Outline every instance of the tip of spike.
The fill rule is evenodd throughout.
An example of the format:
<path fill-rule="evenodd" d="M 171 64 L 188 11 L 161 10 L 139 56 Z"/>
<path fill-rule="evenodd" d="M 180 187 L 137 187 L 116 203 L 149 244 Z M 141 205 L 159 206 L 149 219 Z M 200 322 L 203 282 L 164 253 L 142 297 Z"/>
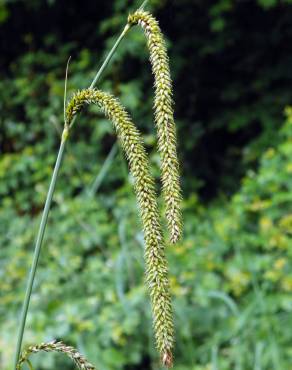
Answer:
<path fill-rule="evenodd" d="M 172 234 L 170 237 L 170 243 L 172 244 L 176 244 L 180 239 L 180 235 L 176 234 Z"/>
<path fill-rule="evenodd" d="M 171 244 L 175 244 L 181 240 L 182 236 L 182 226 L 179 224 L 175 224 L 174 226 L 173 224 L 171 228 L 170 226 L 170 242 Z"/>
<path fill-rule="evenodd" d="M 163 366 L 165 366 L 167 368 L 172 368 L 173 366 L 173 357 L 171 352 L 170 351 L 166 351 L 162 356 L 162 362 Z"/>

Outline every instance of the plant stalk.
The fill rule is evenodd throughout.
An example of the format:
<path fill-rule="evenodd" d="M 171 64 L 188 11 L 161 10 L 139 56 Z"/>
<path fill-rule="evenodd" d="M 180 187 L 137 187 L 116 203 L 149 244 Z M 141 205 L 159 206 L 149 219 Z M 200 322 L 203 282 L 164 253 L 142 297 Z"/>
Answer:
<path fill-rule="evenodd" d="M 24 332 L 28 310 L 35 277 L 37 267 L 42 245 L 44 235 L 55 187 L 57 178 L 64 154 L 67 139 L 69 131 L 76 119 L 76 115 L 68 128 L 66 125 L 65 125 L 56 161 L 45 204 L 41 219 L 34 252 L 33 260 L 29 276 L 24 300 L 20 318 L 20 323 L 14 361 L 14 369 L 16 370 L 21 350 Z M 107 66 L 120 43 L 128 31 L 132 27 L 127 23 L 122 32 L 116 41 L 91 83 L 90 88 L 93 88 L 96 84 Z"/>
<path fill-rule="evenodd" d="M 104 70 L 107 66 L 116 50 L 122 40 L 128 31 L 131 27 L 129 24 L 126 24 L 126 25 L 110 51 L 103 63 L 92 82 L 90 86 L 90 88 L 93 88 L 100 77 Z"/>
<path fill-rule="evenodd" d="M 15 364 L 14 368 L 16 369 L 21 349 L 22 342 L 25 326 L 27 314 L 29 306 L 32 289 L 37 267 L 38 262 L 42 245 L 43 238 L 48 218 L 48 216 L 55 187 L 58 174 L 61 164 L 63 158 L 66 141 L 66 139 L 62 139 L 59 150 L 49 188 L 45 204 L 37 237 L 35 247 L 34 255 L 32 264 L 27 284 L 26 292 L 20 319 L 20 324 L 17 343 L 15 357 Z"/>
<path fill-rule="evenodd" d="M 92 197 L 96 194 L 102 183 L 107 173 L 116 154 L 118 150 L 118 146 L 116 142 L 112 147 L 105 161 L 104 162 L 102 167 L 97 176 L 88 194 Z"/>

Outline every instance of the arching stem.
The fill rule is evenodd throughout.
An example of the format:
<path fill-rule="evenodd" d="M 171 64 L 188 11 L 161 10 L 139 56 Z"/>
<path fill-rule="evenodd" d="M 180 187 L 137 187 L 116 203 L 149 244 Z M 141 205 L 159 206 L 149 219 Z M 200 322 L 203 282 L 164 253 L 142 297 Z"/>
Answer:
<path fill-rule="evenodd" d="M 36 272 L 44 235 L 47 223 L 49 213 L 54 192 L 58 175 L 64 154 L 66 143 L 70 128 L 74 123 L 77 117 L 75 116 L 69 127 L 65 124 L 57 157 L 45 203 L 37 236 L 32 264 L 27 284 L 26 291 L 21 313 L 14 361 L 14 369 L 16 370 L 21 350 L 23 338 L 27 315 Z M 128 31 L 131 27 L 127 23 L 122 32 L 109 52 L 106 58 L 96 74 L 89 88 L 93 88 L 96 84 L 109 63 L 120 43 Z M 148 0 L 146 0 L 140 7 L 144 7 Z"/>

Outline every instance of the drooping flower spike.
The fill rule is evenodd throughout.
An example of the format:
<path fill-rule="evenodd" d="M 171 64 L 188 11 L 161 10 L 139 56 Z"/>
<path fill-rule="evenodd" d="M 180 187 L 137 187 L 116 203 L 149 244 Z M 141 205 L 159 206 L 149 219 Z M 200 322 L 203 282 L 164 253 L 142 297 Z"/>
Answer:
<path fill-rule="evenodd" d="M 41 343 L 41 344 L 28 347 L 21 355 L 18 362 L 16 370 L 21 370 L 23 364 L 26 363 L 30 364 L 29 359 L 30 355 L 39 353 L 40 352 L 58 352 L 64 354 L 71 359 L 80 370 L 96 370 L 94 366 L 85 359 L 76 349 L 72 347 L 67 345 L 60 341 L 54 341 L 46 343 Z"/>
<path fill-rule="evenodd" d="M 128 23 L 131 25 L 139 24 L 143 29 L 147 39 L 147 43 L 150 55 L 150 60 L 154 77 L 155 95 L 154 101 L 155 119 L 158 135 L 158 148 L 161 156 L 162 186 L 166 207 L 166 218 L 171 242 L 175 243 L 180 239 L 182 232 L 181 197 L 181 192 L 177 151 L 176 129 L 173 115 L 172 82 L 170 74 L 169 63 L 165 41 L 157 20 L 149 13 L 145 11 L 139 10 L 128 16 Z"/>
<path fill-rule="evenodd" d="M 146 279 L 151 300 L 155 336 L 157 347 L 160 353 L 163 364 L 168 367 L 172 366 L 172 354 L 174 343 L 174 333 L 171 301 L 168 276 L 168 267 L 165 254 L 165 250 L 156 197 L 154 180 L 150 174 L 148 161 L 139 132 L 132 122 L 129 116 L 116 98 L 99 90 L 90 88 L 76 93 L 68 105 L 65 114 L 65 124 L 60 147 L 42 218 L 35 249 L 34 260 L 28 282 L 28 287 L 24 302 L 16 351 L 14 369 L 19 370 L 25 361 L 32 368 L 28 358 L 30 354 L 45 351 L 49 352 L 53 351 L 62 352 L 71 358 L 80 369 L 87 370 L 96 370 L 93 366 L 82 357 L 73 347 L 67 346 L 61 342 L 44 343 L 30 347 L 19 357 L 29 302 L 49 209 L 67 138 L 74 121 L 75 115 L 82 109 L 85 104 L 97 104 L 113 123 L 118 135 L 119 140 L 128 160 L 130 169 L 135 181 L 135 188 L 144 232 L 145 244 Z M 140 24 L 143 28 L 147 37 L 152 67 L 155 78 L 155 118 L 158 134 L 158 146 L 161 158 L 163 192 L 166 205 L 166 217 L 171 236 L 171 240 L 174 244 L 181 235 L 182 225 L 180 208 L 181 194 L 179 179 L 179 169 L 176 150 L 176 136 L 172 104 L 172 88 L 165 43 L 157 21 L 149 13 L 138 11 L 129 17 L 128 24 L 106 58 L 91 85 L 94 86 L 97 80 L 112 56 L 120 41 L 132 24 Z"/>
<path fill-rule="evenodd" d="M 116 98 L 109 94 L 96 89 L 86 89 L 76 93 L 68 104 L 66 111 L 66 125 L 70 126 L 73 117 L 87 104 L 94 104 L 98 105 L 113 124 L 117 133 L 118 139 L 124 151 L 129 163 L 130 172 L 134 178 L 135 184 L 135 189 L 141 217 L 144 234 L 145 246 L 146 280 L 150 294 L 153 318 L 153 323 L 157 347 L 164 365 L 168 367 L 172 367 L 172 355 L 174 340 L 174 335 L 171 298 L 169 289 L 168 268 L 165 253 L 165 248 L 160 221 L 155 191 L 155 185 L 154 180 L 149 171 L 149 163 L 145 152 L 141 135 L 125 110 Z"/>

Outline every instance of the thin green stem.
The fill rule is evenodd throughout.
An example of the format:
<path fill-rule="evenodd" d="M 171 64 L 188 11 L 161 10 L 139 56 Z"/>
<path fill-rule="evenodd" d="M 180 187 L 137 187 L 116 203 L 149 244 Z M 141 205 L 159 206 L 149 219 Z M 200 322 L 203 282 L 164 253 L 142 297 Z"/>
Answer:
<path fill-rule="evenodd" d="M 142 10 L 147 4 L 149 1 L 150 0 L 145 0 L 138 9 L 138 10 Z"/>
<path fill-rule="evenodd" d="M 76 115 L 68 128 L 65 122 L 65 125 L 59 149 L 57 158 L 54 169 L 45 204 L 37 237 L 33 259 L 33 260 L 29 276 L 24 300 L 20 318 L 20 322 L 14 362 L 14 369 L 16 370 L 21 350 L 24 332 L 29 305 L 34 281 L 37 267 L 42 245 L 45 230 L 47 223 L 50 208 L 58 174 L 64 154 L 65 146 L 69 132 L 69 128 L 71 128 L 76 119 Z M 96 84 L 107 66 L 120 43 L 127 33 L 131 26 L 127 24 L 113 46 L 91 83 L 90 88 L 93 88 Z M 143 3 L 141 7 L 145 6 L 148 0 Z"/>
<path fill-rule="evenodd" d="M 93 88 L 100 77 L 104 70 L 107 66 L 116 50 L 122 40 L 128 31 L 128 30 L 132 27 L 128 24 L 127 23 L 122 32 L 118 38 L 107 56 L 96 75 L 92 82 L 90 86 L 90 88 Z"/>
<path fill-rule="evenodd" d="M 115 142 L 112 147 L 106 159 L 103 164 L 103 165 L 94 182 L 89 192 L 89 196 L 93 197 L 94 195 L 98 190 L 110 167 L 113 160 L 116 154 L 118 149 L 118 146 Z"/>
<path fill-rule="evenodd" d="M 112 57 L 119 45 L 122 40 L 125 36 L 128 31 L 131 27 L 129 24 L 126 24 L 126 25 L 110 51 L 107 56 L 103 63 L 99 69 L 92 82 L 89 88 L 94 88 L 94 87 L 105 69 L 109 63 Z M 76 120 L 77 116 L 74 116 L 74 117 L 70 125 L 70 129 L 73 126 Z"/>
<path fill-rule="evenodd" d="M 66 108 L 67 92 L 67 88 L 68 74 L 69 66 L 71 58 L 71 55 L 68 59 L 66 67 L 65 77 L 64 92 L 64 99 L 63 103 L 64 109 L 63 108 L 64 112 L 64 122 L 66 122 L 66 117 L 65 112 Z"/>
<path fill-rule="evenodd" d="M 15 364 L 14 368 L 16 369 L 21 349 L 22 342 L 26 320 L 32 289 L 37 267 L 38 262 L 47 221 L 52 199 L 56 183 L 57 177 L 59 171 L 63 156 L 65 147 L 66 140 L 62 139 L 58 154 L 53 173 L 47 196 L 45 204 L 37 237 L 35 247 L 34 255 L 32 264 L 27 284 L 26 292 L 20 319 L 20 323 L 18 335 L 18 339 L 16 348 L 15 359 Z"/>
<path fill-rule="evenodd" d="M 30 361 L 30 360 L 27 359 L 26 361 L 30 370 L 34 370 L 34 369 Z"/>

